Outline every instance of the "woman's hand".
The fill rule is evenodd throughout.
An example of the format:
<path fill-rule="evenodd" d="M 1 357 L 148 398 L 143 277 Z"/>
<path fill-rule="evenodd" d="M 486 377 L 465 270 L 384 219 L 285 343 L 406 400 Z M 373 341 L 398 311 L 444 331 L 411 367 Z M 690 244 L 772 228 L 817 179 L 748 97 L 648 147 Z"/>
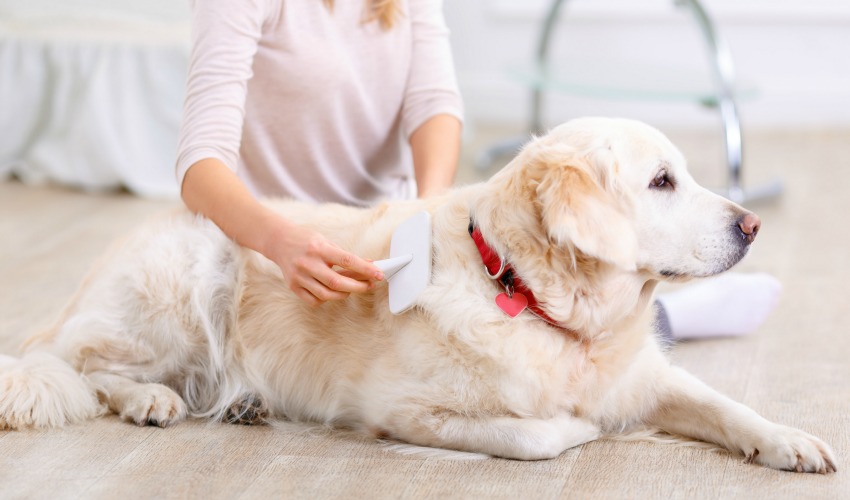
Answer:
<path fill-rule="evenodd" d="M 376 282 L 384 279 L 383 273 L 370 262 L 340 248 L 315 231 L 305 227 L 293 224 L 281 219 L 279 229 L 272 233 L 262 253 L 280 267 L 289 288 L 302 300 L 311 305 L 319 305 L 327 301 L 344 299 L 351 293 L 362 293 L 374 288 Z"/>

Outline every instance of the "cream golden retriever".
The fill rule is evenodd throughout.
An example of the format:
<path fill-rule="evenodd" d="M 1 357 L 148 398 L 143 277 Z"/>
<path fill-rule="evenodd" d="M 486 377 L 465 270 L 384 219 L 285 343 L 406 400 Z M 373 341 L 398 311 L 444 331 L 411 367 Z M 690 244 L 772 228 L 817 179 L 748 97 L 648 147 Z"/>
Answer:
<path fill-rule="evenodd" d="M 184 211 L 154 220 L 117 244 L 92 272 L 54 326 L 27 341 L 21 358 L 0 357 L 0 428 L 58 426 L 95 417 L 109 410 L 140 425 L 170 426 L 189 416 L 241 421 L 276 418 L 327 423 L 419 445 L 528 460 L 556 457 L 570 447 L 643 426 L 717 444 L 756 463 L 779 469 L 826 473 L 837 469 L 829 446 L 805 432 L 767 421 L 752 410 L 725 397 L 667 361 L 653 330 L 653 292 L 658 281 L 710 276 L 727 270 L 745 255 L 760 226 L 757 216 L 697 185 L 687 171 L 683 156 L 660 132 L 635 121 L 594 118 L 574 120 L 530 141 L 511 163 L 486 183 L 461 188 L 435 199 L 385 204 L 369 209 L 279 201 L 269 203 L 287 217 L 317 229 L 340 246 L 371 259 L 387 258 L 391 234 L 398 224 L 416 211 L 427 210 L 433 216 L 433 280 L 410 311 L 395 317 L 387 309 L 387 287 L 310 308 L 287 289 L 275 264 L 229 240 L 209 221 Z M 529 309 L 512 317 L 496 305 L 496 296 L 518 301 L 519 291 L 530 300 Z M 489 278 L 509 268 L 510 278 Z"/>

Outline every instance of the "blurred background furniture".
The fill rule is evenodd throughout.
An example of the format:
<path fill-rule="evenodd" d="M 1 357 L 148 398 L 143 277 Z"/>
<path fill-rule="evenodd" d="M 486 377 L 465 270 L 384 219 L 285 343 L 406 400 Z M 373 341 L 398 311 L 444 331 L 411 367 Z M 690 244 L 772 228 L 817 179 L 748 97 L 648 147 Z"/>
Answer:
<path fill-rule="evenodd" d="M 663 100 L 694 102 L 717 109 L 720 115 L 726 155 L 727 185 L 718 191 L 733 201 L 744 203 L 779 196 L 783 186 L 778 180 L 746 190 L 742 182 L 743 141 L 737 102 L 737 98 L 753 96 L 755 90 L 736 85 L 733 62 L 729 49 L 717 32 L 711 19 L 698 0 L 674 0 L 677 6 L 687 9 L 692 15 L 708 50 L 708 59 L 713 79 L 712 86 L 708 88 L 675 75 L 671 78 L 656 78 L 650 83 L 626 79 L 612 80 L 585 74 L 585 67 L 577 70 L 550 60 L 550 49 L 564 0 L 552 0 L 540 25 L 536 52 L 532 67 L 514 70 L 514 76 L 531 90 L 528 134 L 540 134 L 545 132 L 542 113 L 544 97 L 547 92 L 563 92 L 599 98 Z M 478 169 L 487 169 L 497 158 L 514 154 L 529 137 L 523 136 L 506 139 L 491 145 L 478 155 L 476 162 Z"/>
<path fill-rule="evenodd" d="M 94 191 L 122 187 L 142 196 L 172 198 L 178 196 L 174 166 L 189 50 L 189 27 L 188 4 L 166 0 L 148 2 L 81 0 L 0 0 L 0 131 L 0 178 L 14 175 L 29 184 L 52 182 Z"/>

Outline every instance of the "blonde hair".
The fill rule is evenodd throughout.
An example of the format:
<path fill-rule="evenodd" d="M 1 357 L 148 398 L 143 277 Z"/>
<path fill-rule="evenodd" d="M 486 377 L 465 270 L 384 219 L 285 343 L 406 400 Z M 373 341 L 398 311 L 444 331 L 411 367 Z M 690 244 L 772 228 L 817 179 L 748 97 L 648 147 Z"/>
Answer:
<path fill-rule="evenodd" d="M 395 22 L 400 15 L 401 11 L 399 4 L 400 0 L 365 0 L 367 12 L 363 20 L 364 24 L 377 20 L 383 30 L 388 30 L 392 28 Z M 328 9 L 333 9 L 334 4 L 334 0 L 322 0 Z"/>

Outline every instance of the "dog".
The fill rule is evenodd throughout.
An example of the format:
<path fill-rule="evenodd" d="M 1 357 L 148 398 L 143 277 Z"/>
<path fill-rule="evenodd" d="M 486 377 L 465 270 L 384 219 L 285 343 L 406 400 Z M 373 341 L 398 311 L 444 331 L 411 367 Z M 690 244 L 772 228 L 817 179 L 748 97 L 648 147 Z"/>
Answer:
<path fill-rule="evenodd" d="M 154 219 L 118 243 L 100 260 L 54 325 L 26 341 L 21 358 L 0 358 L 0 428 L 60 427 L 111 412 L 139 425 L 171 426 L 190 416 L 249 423 L 278 419 L 319 422 L 421 446 L 464 451 L 521 460 L 549 459 L 586 442 L 644 427 L 719 445 L 757 464 L 784 470 L 825 473 L 837 470 L 830 446 L 805 432 L 771 422 L 713 390 L 667 360 L 654 329 L 653 292 L 659 282 L 711 276 L 729 269 L 746 255 L 761 225 L 757 215 L 699 186 L 687 171 L 684 157 L 662 133 L 642 123 L 623 119 L 585 118 L 571 121 L 529 141 L 513 160 L 487 182 L 459 188 L 439 197 L 360 208 L 279 200 L 267 204 L 287 218 L 316 229 L 338 245 L 371 260 L 387 257 L 392 231 L 410 215 L 426 209 L 433 218 L 432 280 L 410 310 L 396 317 L 388 312 L 386 285 L 314 308 L 289 291 L 277 265 L 230 240 L 210 220 L 183 210 Z"/>

